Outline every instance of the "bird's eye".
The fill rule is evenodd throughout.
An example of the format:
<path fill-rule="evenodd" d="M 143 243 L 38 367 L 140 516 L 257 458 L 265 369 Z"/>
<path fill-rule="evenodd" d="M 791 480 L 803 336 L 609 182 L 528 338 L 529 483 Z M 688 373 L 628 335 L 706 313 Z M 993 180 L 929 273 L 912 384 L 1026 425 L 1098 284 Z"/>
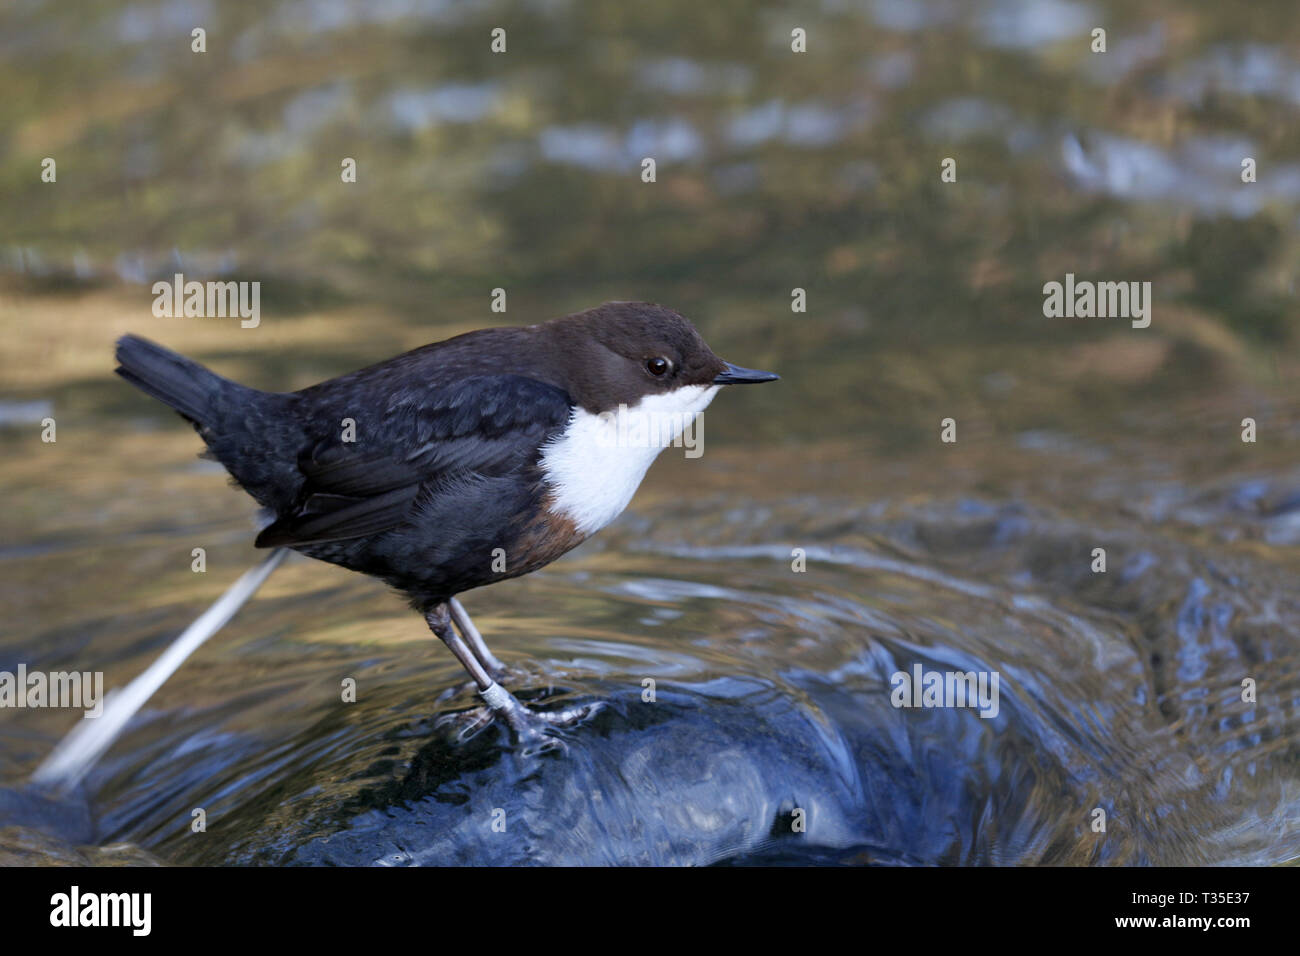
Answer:
<path fill-rule="evenodd" d="M 656 357 L 646 360 L 646 369 L 653 375 L 658 376 L 662 376 L 671 370 L 672 366 L 671 361 L 663 357 Z"/>

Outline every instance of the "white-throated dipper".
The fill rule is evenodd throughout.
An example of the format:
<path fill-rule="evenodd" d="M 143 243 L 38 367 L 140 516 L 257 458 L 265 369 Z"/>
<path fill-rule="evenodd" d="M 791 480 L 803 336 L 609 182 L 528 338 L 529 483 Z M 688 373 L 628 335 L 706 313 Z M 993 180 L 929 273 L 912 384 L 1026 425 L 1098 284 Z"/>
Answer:
<path fill-rule="evenodd" d="M 541 569 L 620 515 L 658 453 L 709 404 L 721 385 L 774 381 L 779 376 L 732 365 L 716 356 L 687 319 L 670 309 L 650 303 L 614 302 L 542 324 L 480 330 L 435 343 L 294 393 L 270 393 L 237 384 L 170 350 L 130 334 L 117 342 L 118 374 L 189 420 L 231 477 L 275 517 L 257 536 L 257 547 L 283 547 L 381 579 L 403 592 L 469 673 L 486 703 L 518 733 L 532 735 L 547 722 L 568 721 L 583 713 L 533 714 L 496 682 L 504 671 L 455 597 L 465 591 Z M 617 415 L 651 424 L 658 441 L 619 441 Z"/>

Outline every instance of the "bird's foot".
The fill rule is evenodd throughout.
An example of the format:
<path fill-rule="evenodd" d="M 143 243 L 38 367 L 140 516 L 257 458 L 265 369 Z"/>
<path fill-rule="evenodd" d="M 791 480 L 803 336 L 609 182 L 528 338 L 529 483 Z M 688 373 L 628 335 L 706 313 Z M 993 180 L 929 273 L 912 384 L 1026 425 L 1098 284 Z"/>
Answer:
<path fill-rule="evenodd" d="M 495 682 L 486 689 L 479 692 L 493 714 L 503 718 L 513 734 L 528 752 L 540 753 L 555 750 L 567 751 L 567 745 L 555 734 L 555 730 L 576 724 L 598 712 L 605 705 L 599 701 L 555 711 L 534 711 L 524 706 L 511 694 Z"/>

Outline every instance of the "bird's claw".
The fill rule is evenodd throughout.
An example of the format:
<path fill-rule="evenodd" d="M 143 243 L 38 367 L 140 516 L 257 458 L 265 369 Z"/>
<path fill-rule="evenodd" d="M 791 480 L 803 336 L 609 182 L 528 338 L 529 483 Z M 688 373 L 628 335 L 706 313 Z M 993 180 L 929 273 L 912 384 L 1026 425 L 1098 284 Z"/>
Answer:
<path fill-rule="evenodd" d="M 537 711 L 527 708 L 512 695 L 496 684 L 481 693 L 494 714 L 503 718 L 514 736 L 527 752 L 542 753 L 554 750 L 567 751 L 567 745 L 554 733 L 557 729 L 572 726 L 595 714 L 604 706 L 603 702 L 597 701 L 560 710 Z"/>

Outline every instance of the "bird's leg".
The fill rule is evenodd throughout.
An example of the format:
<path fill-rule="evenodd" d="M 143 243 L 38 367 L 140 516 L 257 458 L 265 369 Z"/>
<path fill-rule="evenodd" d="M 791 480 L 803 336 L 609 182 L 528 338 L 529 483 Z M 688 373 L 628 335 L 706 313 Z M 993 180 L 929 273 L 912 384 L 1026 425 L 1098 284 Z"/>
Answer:
<path fill-rule="evenodd" d="M 586 706 L 555 712 L 536 713 L 523 706 L 513 695 L 494 680 L 466 643 L 453 629 L 450 610 L 447 603 L 442 603 L 425 613 L 426 622 L 435 635 L 446 644 L 475 682 L 479 694 L 492 711 L 502 717 L 523 742 L 533 742 L 545 737 L 544 731 L 552 726 L 572 723 L 592 713 L 594 706 Z"/>
<path fill-rule="evenodd" d="M 459 600 L 453 597 L 448 602 L 451 617 L 457 629 L 482 667 L 494 680 L 499 680 L 505 675 L 505 665 L 494 656 Z"/>

